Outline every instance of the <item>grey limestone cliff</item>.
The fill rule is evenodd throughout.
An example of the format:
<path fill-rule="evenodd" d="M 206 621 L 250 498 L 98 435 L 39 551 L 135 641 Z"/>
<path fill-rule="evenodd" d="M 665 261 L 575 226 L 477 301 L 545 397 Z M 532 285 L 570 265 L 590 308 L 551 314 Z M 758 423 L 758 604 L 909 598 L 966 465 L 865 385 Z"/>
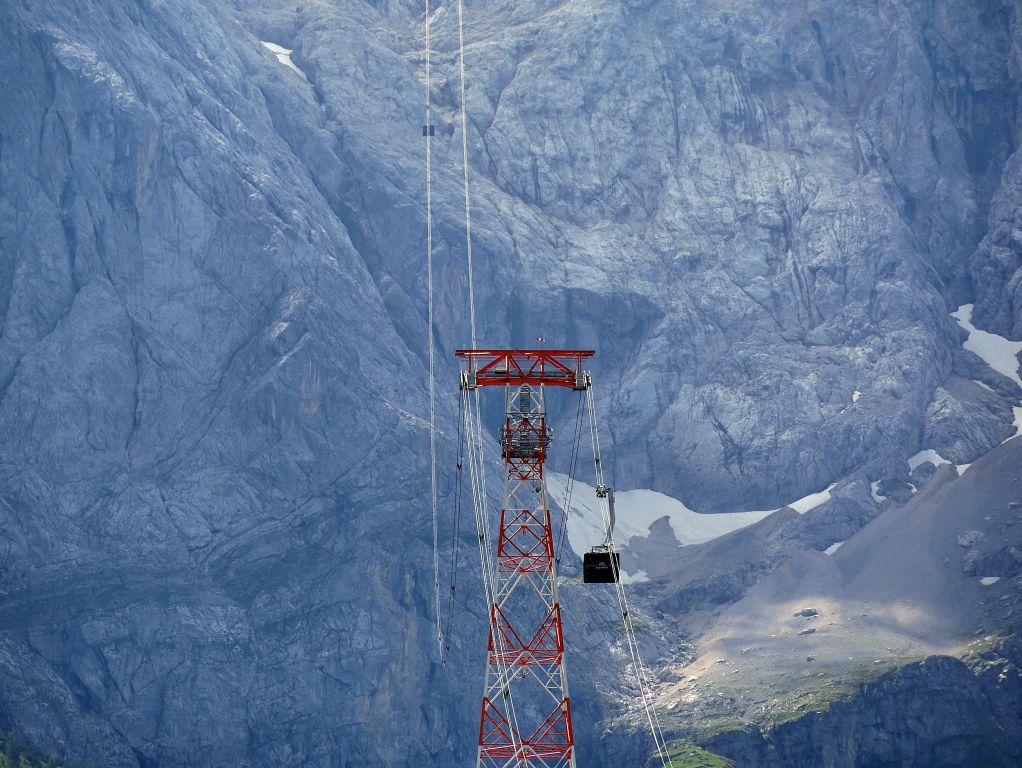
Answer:
<path fill-rule="evenodd" d="M 417 3 L 297 0 L 7 0 L 0 8 L 0 727 L 68 760 L 111 766 L 452 765 L 468 757 L 477 720 L 475 676 L 440 666 L 434 638 L 427 469 L 421 8 Z M 845 477 L 904 482 L 906 459 L 931 439 L 967 463 L 1009 435 L 1019 388 L 961 350 L 962 334 L 948 312 L 972 300 L 977 325 L 1017 339 L 1022 331 L 1018 247 L 1018 9 L 1013 3 L 837 2 L 483 2 L 466 5 L 469 129 L 480 337 L 486 344 L 588 344 L 600 350 L 593 368 L 615 484 L 664 490 L 703 511 L 774 508 Z M 442 465 L 453 462 L 455 368 L 449 353 L 467 339 L 454 6 L 435 5 L 437 300 Z M 617 655 L 609 666 L 568 661 L 580 697 L 579 754 L 595 765 L 645 742 L 601 738 L 632 692 Z M 464 620 L 453 654 L 464 669 L 481 669 L 483 609 L 466 565 Z M 579 592 L 572 650 L 615 644 L 605 606 Z M 648 590 L 638 601 L 652 622 L 647 651 L 656 659 L 683 652 Z M 287 67 L 262 41 L 294 50 Z M 450 509 L 451 473 L 443 473 L 442 507 Z"/>

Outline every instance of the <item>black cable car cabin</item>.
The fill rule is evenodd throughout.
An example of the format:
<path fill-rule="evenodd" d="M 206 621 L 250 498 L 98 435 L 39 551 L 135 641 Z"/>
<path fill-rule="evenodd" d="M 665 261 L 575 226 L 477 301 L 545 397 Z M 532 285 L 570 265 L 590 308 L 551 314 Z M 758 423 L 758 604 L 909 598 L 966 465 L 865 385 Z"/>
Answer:
<path fill-rule="evenodd" d="M 620 573 L 620 553 L 614 552 L 607 547 L 595 547 L 588 552 L 584 553 L 583 560 L 583 583 L 605 584 L 618 582 Z"/>

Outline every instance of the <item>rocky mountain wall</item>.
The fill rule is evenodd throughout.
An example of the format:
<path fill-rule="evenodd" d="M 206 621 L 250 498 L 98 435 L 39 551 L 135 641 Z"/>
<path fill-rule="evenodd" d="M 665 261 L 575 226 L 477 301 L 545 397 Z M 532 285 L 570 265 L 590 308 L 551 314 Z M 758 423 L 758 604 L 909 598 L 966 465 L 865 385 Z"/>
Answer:
<path fill-rule="evenodd" d="M 417 4 L 262 0 L 14 0 L 0 4 L 0 663 L 0 726 L 64 759 L 112 766 L 415 765 L 466 760 L 477 720 L 475 677 L 440 667 L 434 634 L 425 405 L 421 8 Z M 494 2 L 467 5 L 469 139 L 481 339 L 490 344 L 585 344 L 599 348 L 594 371 L 614 484 L 665 490 L 702 511 L 774 508 L 847 476 L 898 477 L 928 428 L 935 392 L 963 365 L 960 332 L 947 313 L 965 299 L 976 302 L 978 324 L 1018 338 L 1022 324 L 1014 230 L 1017 190 L 1017 13 L 1014 4 L 639 2 Z M 442 466 L 454 462 L 454 348 L 467 342 L 454 8 L 435 8 L 437 292 Z M 629 701 L 623 666 L 588 665 L 580 655 L 575 679 L 595 724 L 580 728 L 580 755 L 612 755 L 595 722 Z M 1002 413 L 1019 398 L 1012 381 L 989 379 L 991 407 L 967 409 L 950 436 L 965 462 L 1012 432 Z M 481 670 L 482 612 L 466 556 L 463 609 L 453 669 Z M 602 603 L 579 601 L 574 649 L 615 644 Z M 648 639 L 652 659 L 680 652 L 666 622 Z M 261 41 L 294 49 L 289 69 Z M 442 507 L 449 511 L 452 473 L 443 473 Z M 943 413 L 964 401 L 947 387 Z"/>

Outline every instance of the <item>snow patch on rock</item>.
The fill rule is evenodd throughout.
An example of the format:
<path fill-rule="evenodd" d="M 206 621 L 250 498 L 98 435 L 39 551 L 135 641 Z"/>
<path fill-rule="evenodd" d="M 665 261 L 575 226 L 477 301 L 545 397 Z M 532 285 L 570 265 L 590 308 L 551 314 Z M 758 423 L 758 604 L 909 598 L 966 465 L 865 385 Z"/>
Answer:
<path fill-rule="evenodd" d="M 753 511 L 711 514 L 695 512 L 679 500 L 648 488 L 615 492 L 616 523 L 614 537 L 618 550 L 626 547 L 633 536 L 647 537 L 654 522 L 666 517 L 677 540 L 681 545 L 699 544 L 753 524 L 778 510 Z M 573 550 L 580 554 L 603 542 L 605 531 L 602 512 L 593 487 L 576 480 L 573 489 L 567 526 L 568 539 Z M 804 515 L 829 500 L 834 484 L 827 488 L 786 505 Z M 568 475 L 548 471 L 547 478 L 549 496 L 559 507 L 563 507 Z"/>
<path fill-rule="evenodd" d="M 1017 437 L 1022 436 L 1022 407 L 1013 407 L 1014 419 L 1014 425 L 1016 429 L 1015 434 L 1006 439 L 1004 442 L 1006 442 Z"/>
<path fill-rule="evenodd" d="M 991 368 L 1011 379 L 1022 388 L 1022 379 L 1019 375 L 1019 362 L 1017 356 L 1022 350 L 1022 342 L 1014 342 L 996 334 L 978 329 L 971 322 L 973 304 L 964 304 L 951 315 L 970 335 L 963 344 L 964 348 L 975 353 Z"/>
<path fill-rule="evenodd" d="M 1011 379 L 1022 388 L 1022 380 L 1018 356 L 1022 353 L 1022 341 L 1012 341 L 999 335 L 978 329 L 971 322 L 973 304 L 965 304 L 950 315 L 970 334 L 962 347 L 978 355 L 989 367 Z M 1022 435 L 1022 407 L 1013 407 L 1015 434 L 1007 438 L 1003 443 Z M 990 387 L 982 382 L 974 381 L 989 391 L 993 391 Z"/>
<path fill-rule="evenodd" d="M 936 451 L 932 449 L 924 449 L 908 459 L 910 471 L 914 471 L 918 467 L 924 463 L 929 462 L 935 466 L 939 466 L 943 464 L 950 464 L 951 462 L 944 458 Z"/>
<path fill-rule="evenodd" d="M 639 570 L 632 574 L 627 572 L 622 569 L 620 575 L 620 580 L 622 584 L 634 584 L 646 582 L 650 580 L 647 574 L 644 570 Z"/>
<path fill-rule="evenodd" d="M 886 500 L 887 496 L 883 495 L 879 493 L 880 480 L 876 480 L 871 482 L 871 495 L 874 501 L 879 504 Z"/>
<path fill-rule="evenodd" d="M 821 505 L 831 499 L 831 491 L 835 487 L 836 483 L 823 490 L 806 496 L 798 500 L 787 505 L 801 515 L 803 515 Z"/>
<path fill-rule="evenodd" d="M 633 536 L 647 536 L 652 524 L 662 518 L 667 517 L 676 538 L 681 545 L 698 544 L 752 524 L 771 514 L 775 510 L 712 514 L 694 512 L 682 502 L 664 494 L 646 489 L 617 491 L 615 495 L 616 523 L 614 538 L 619 549 L 625 547 Z M 575 480 L 571 499 L 567 528 L 569 541 L 573 550 L 580 554 L 603 542 L 605 532 L 602 513 L 594 487 Z M 547 475 L 548 489 L 551 499 L 563 507 L 568 476 L 550 471 Z"/>
<path fill-rule="evenodd" d="M 274 43 L 266 41 L 261 41 L 262 45 L 272 52 L 280 63 L 287 67 L 306 79 L 305 73 L 294 64 L 291 58 L 291 54 L 293 53 L 293 49 L 288 49 Z"/>

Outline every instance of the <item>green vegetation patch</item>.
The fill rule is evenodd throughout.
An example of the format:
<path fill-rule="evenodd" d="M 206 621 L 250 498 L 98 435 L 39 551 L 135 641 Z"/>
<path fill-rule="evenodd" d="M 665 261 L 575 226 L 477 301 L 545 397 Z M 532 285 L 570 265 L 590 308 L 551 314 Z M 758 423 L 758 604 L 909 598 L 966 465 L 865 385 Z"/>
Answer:
<path fill-rule="evenodd" d="M 734 768 L 734 762 L 722 756 L 709 752 L 694 744 L 687 742 L 678 741 L 668 744 L 668 768 Z M 651 766 L 660 766 L 659 758 L 655 755 L 647 765 Z"/>
<path fill-rule="evenodd" d="M 750 724 L 743 719 L 733 716 L 714 715 L 699 723 L 693 730 L 694 737 L 701 741 L 710 739 L 725 733 L 740 732 L 747 730 Z"/>
<path fill-rule="evenodd" d="M 848 680 L 833 680 L 811 689 L 798 691 L 787 695 L 769 710 L 764 725 L 768 728 L 775 728 L 786 723 L 795 721 L 812 712 L 827 712 L 833 703 L 851 698 L 858 690 L 858 686 Z"/>
<path fill-rule="evenodd" d="M 1002 647 L 1010 636 L 1010 632 L 1005 632 L 998 630 L 982 637 L 967 644 L 959 650 L 958 655 L 967 665 L 971 666 L 1000 655 Z"/>
<path fill-rule="evenodd" d="M 0 768 L 68 768 L 67 764 L 57 760 L 22 742 L 8 734 L 0 732 Z"/>
<path fill-rule="evenodd" d="M 769 729 L 791 722 L 813 712 L 826 712 L 837 702 L 847 700 L 859 694 L 864 685 L 874 682 L 888 672 L 924 660 L 926 656 L 904 656 L 885 660 L 880 663 L 863 664 L 831 674 L 825 667 L 818 672 L 821 676 L 811 682 L 807 682 L 778 700 L 768 711 L 763 725 Z"/>
<path fill-rule="evenodd" d="M 648 631 L 648 627 L 645 623 L 638 621 L 629 619 L 628 624 L 631 628 L 634 634 L 640 634 Z M 618 622 L 612 626 L 612 630 L 617 633 L 624 634 L 626 630 L 626 626 L 624 622 Z"/>

